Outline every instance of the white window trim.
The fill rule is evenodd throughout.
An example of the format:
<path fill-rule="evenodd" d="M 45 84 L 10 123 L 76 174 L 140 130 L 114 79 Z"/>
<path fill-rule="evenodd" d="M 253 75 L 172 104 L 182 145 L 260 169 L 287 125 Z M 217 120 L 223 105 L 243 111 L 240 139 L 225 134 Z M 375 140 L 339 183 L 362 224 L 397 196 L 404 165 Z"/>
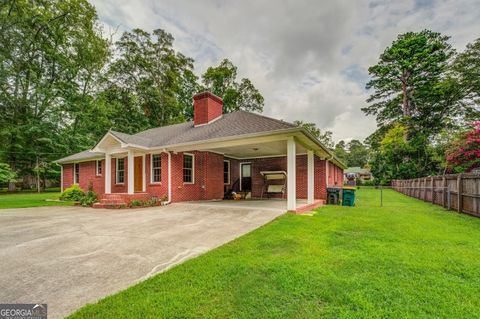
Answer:
<path fill-rule="evenodd" d="M 99 162 L 101 165 L 101 160 L 96 160 L 96 176 L 102 176 L 103 174 L 103 169 L 104 169 L 102 165 L 102 171 L 99 175 L 98 169 L 99 165 Z"/>
<path fill-rule="evenodd" d="M 115 173 L 115 184 L 118 185 L 124 185 L 125 183 L 125 158 L 120 158 L 116 158 Z M 124 181 L 120 183 L 119 181 L 118 183 L 118 161 L 121 159 L 122 159 L 124 163 L 123 163 Z"/>
<path fill-rule="evenodd" d="M 231 164 L 230 160 L 224 160 L 224 164 L 226 162 L 228 162 L 228 181 L 226 184 L 224 181 L 224 185 L 230 185 L 231 181 Z"/>
<path fill-rule="evenodd" d="M 80 168 L 79 163 L 74 163 L 73 166 L 73 184 L 74 184 L 78 185 L 79 183 L 78 179 L 77 181 L 76 166 L 78 166 L 79 176 L 77 177 L 80 177 Z"/>
<path fill-rule="evenodd" d="M 185 184 L 195 184 L 195 154 L 189 153 L 183 153 L 183 156 L 188 155 L 192 157 L 192 182 L 184 182 L 182 183 Z M 183 157 L 182 166 L 182 181 L 183 181 L 184 165 L 184 159 Z"/>
<path fill-rule="evenodd" d="M 151 154 L 150 155 L 150 183 L 153 184 L 162 184 L 162 166 L 161 153 L 153 153 Z M 154 182 L 153 179 L 153 156 L 155 155 L 159 155 L 160 157 L 160 182 Z"/>

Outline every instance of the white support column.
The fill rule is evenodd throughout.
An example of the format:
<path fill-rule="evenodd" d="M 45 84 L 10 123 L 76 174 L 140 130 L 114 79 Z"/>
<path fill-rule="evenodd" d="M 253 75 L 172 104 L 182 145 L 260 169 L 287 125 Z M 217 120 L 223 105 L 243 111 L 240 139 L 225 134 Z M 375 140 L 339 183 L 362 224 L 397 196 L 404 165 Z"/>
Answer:
<path fill-rule="evenodd" d="M 314 155 L 313 151 L 309 150 L 307 152 L 307 203 L 311 205 L 314 201 Z"/>
<path fill-rule="evenodd" d="M 111 154 L 107 153 L 105 155 L 105 192 L 106 194 L 110 194 L 111 192 L 111 175 L 112 171 L 111 166 Z"/>
<path fill-rule="evenodd" d="M 134 194 L 134 157 L 133 150 L 128 150 L 128 157 L 127 155 L 128 163 L 128 170 L 127 174 L 128 188 L 128 194 Z"/>
<path fill-rule="evenodd" d="M 290 136 L 287 140 L 287 189 L 287 209 L 290 211 L 296 211 L 296 147 L 294 137 Z"/>
<path fill-rule="evenodd" d="M 142 188 L 142 192 L 146 192 L 146 156 L 144 153 L 142 156 Z"/>

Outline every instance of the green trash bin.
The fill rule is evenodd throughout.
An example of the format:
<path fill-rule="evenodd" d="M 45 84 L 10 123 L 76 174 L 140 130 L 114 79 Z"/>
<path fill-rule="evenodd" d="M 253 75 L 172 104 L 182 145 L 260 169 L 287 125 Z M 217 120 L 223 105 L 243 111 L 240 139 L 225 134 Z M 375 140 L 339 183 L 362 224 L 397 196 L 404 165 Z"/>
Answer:
<path fill-rule="evenodd" d="M 341 188 L 337 187 L 328 187 L 327 190 L 327 204 L 332 205 L 339 205 L 340 203 L 340 194 Z"/>
<path fill-rule="evenodd" d="M 354 206 L 355 204 L 355 190 L 357 190 L 353 187 L 344 187 L 342 193 L 342 205 L 345 206 Z"/>

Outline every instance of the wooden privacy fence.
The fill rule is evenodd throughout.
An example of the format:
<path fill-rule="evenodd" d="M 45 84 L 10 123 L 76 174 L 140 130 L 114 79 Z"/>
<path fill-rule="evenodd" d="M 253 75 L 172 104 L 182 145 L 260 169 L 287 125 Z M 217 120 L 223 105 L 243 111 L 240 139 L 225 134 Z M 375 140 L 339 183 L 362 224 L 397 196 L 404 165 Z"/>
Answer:
<path fill-rule="evenodd" d="M 480 217 L 480 175 L 476 174 L 457 174 L 453 175 L 433 176 L 407 180 L 396 180 L 392 181 L 392 187 L 393 189 L 406 195 L 442 206 L 448 209 L 452 209 L 464 213 Z"/>

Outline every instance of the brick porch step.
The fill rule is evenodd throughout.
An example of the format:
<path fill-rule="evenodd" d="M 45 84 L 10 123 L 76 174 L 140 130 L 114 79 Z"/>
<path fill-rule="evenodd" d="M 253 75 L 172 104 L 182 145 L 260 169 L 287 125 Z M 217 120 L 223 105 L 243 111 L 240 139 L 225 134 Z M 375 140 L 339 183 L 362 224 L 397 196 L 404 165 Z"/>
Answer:
<path fill-rule="evenodd" d="M 92 207 L 93 208 L 116 208 L 128 205 L 125 202 L 121 201 L 114 201 L 100 200 L 100 201 L 93 204 Z"/>
<path fill-rule="evenodd" d="M 101 195 L 97 203 L 96 203 L 91 207 L 96 208 L 118 208 L 123 206 L 127 206 L 133 200 L 146 200 L 151 196 L 147 193 L 137 193 L 133 194 L 119 193 L 114 193 L 112 194 L 105 194 Z"/>

